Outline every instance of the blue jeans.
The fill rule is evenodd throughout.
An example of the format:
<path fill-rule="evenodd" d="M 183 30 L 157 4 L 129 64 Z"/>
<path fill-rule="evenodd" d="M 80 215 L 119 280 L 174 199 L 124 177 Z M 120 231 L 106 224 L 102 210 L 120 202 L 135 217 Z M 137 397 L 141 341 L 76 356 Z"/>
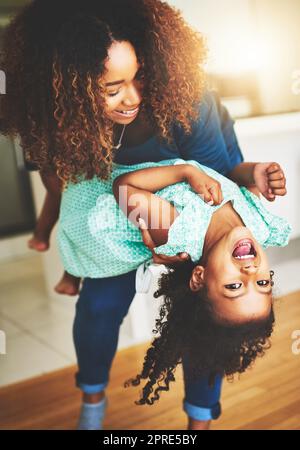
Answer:
<path fill-rule="evenodd" d="M 76 385 L 84 392 L 88 394 L 101 392 L 108 385 L 110 368 L 117 349 L 120 326 L 128 311 L 135 294 L 135 279 L 136 271 L 132 271 L 124 275 L 102 279 L 85 278 L 76 307 L 76 312 L 73 330 L 73 335 L 79 369 L 76 375 Z M 183 361 L 183 366 L 185 397 L 183 401 L 183 408 L 189 417 L 198 420 L 206 420 L 218 418 L 221 412 L 219 403 L 222 379 L 217 378 L 213 387 L 208 386 L 208 379 L 204 377 L 194 381 L 187 379 L 188 367 L 187 362 Z"/>

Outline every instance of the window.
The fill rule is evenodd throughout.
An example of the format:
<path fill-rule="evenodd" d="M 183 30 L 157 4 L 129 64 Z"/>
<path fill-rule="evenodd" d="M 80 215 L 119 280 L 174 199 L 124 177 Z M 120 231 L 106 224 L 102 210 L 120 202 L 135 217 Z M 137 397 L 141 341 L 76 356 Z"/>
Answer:
<path fill-rule="evenodd" d="M 218 90 L 222 98 L 222 103 L 227 104 L 232 115 L 236 117 L 281 113 L 300 110 L 300 0 L 205 0 L 199 1 L 169 0 L 170 4 L 179 8 L 188 22 L 195 28 L 206 36 L 209 53 L 207 69 L 210 85 Z"/>

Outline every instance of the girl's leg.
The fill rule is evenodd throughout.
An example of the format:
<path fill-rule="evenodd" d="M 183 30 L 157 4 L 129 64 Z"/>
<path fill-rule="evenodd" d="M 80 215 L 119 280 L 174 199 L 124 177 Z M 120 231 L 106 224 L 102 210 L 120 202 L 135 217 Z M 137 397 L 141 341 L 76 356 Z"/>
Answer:
<path fill-rule="evenodd" d="M 135 294 L 135 281 L 136 271 L 133 271 L 117 277 L 112 277 L 104 279 L 85 279 L 80 294 L 76 307 L 76 312 L 73 330 L 73 336 L 78 362 L 78 371 L 76 375 L 76 384 L 83 392 L 83 399 L 86 404 L 100 402 L 104 397 L 104 391 L 109 381 L 109 374 L 113 359 L 117 349 L 119 334 L 119 329 L 124 317 L 125 317 Z"/>
<path fill-rule="evenodd" d="M 43 206 L 40 214 L 38 218 L 33 237 L 29 240 L 28 245 L 29 247 L 38 251 L 46 251 L 49 247 L 49 241 L 51 232 L 57 220 L 59 215 L 61 196 L 62 183 L 55 173 L 49 172 L 40 172 L 41 179 L 46 190 L 46 194 Z"/>
<path fill-rule="evenodd" d="M 188 360 L 184 358 L 182 362 L 183 366 L 184 381 L 185 397 L 183 403 L 183 410 L 187 413 L 189 421 L 188 424 L 188 429 L 208 429 L 211 420 L 219 417 L 221 413 L 220 398 L 221 393 L 222 377 L 218 376 L 216 378 L 213 386 L 209 385 L 208 377 L 202 377 L 198 379 L 191 379 Z"/>
<path fill-rule="evenodd" d="M 46 172 L 41 172 L 40 175 L 44 186 L 47 191 L 40 215 L 39 215 L 33 237 L 28 242 L 28 247 L 39 251 L 46 251 L 49 247 L 49 243 L 50 235 L 58 219 L 60 207 L 62 183 L 55 173 Z M 64 272 L 63 276 L 55 288 L 55 292 L 68 295 L 77 295 L 78 293 L 80 282 L 80 278 L 75 277 L 65 272 Z"/>
<path fill-rule="evenodd" d="M 62 277 L 55 287 L 54 289 L 57 293 L 62 294 L 73 296 L 78 294 L 81 279 L 72 275 L 65 271 Z"/>
<path fill-rule="evenodd" d="M 28 247 L 38 251 L 46 251 L 49 247 L 49 241 L 51 232 L 58 218 L 60 205 L 60 196 L 53 195 L 52 193 L 47 192 L 42 209 L 37 221 L 33 236 L 28 242 Z"/>

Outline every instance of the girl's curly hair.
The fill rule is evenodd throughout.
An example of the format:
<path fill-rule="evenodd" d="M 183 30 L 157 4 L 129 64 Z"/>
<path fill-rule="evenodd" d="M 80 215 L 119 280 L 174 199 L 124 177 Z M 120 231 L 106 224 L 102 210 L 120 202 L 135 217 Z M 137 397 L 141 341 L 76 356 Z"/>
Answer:
<path fill-rule="evenodd" d="M 190 260 L 177 267 L 173 266 L 168 267 L 167 273 L 163 273 L 158 283 L 159 289 L 154 293 L 154 297 L 163 296 L 163 302 L 160 308 L 160 318 L 156 320 L 156 328 L 152 331 L 161 335 L 154 339 L 145 356 L 142 372 L 132 379 L 126 380 L 124 387 L 140 385 L 141 379 L 149 378 L 142 391 L 142 396 L 135 404 L 147 404 L 151 405 L 160 398 L 159 391 L 169 391 L 170 381 L 175 381 L 174 372 L 177 365 L 184 362 L 186 379 L 196 379 L 202 376 L 207 376 L 211 385 L 217 375 L 225 376 L 229 379 L 233 379 L 235 373 L 242 373 L 251 365 L 258 356 L 263 356 L 265 352 L 271 345 L 269 339 L 273 331 L 274 319 L 273 306 L 269 315 L 266 319 L 256 320 L 241 324 L 229 323 L 215 316 L 210 302 L 204 293 L 190 291 L 189 282 L 194 265 Z"/>
<path fill-rule="evenodd" d="M 108 49 L 114 41 L 129 41 L 135 49 L 140 64 L 143 84 L 143 109 L 158 137 L 172 144 L 172 124 L 176 123 L 189 133 L 191 129 L 192 121 L 198 119 L 199 107 L 205 83 L 203 64 L 207 53 L 202 35 L 190 28 L 183 19 L 179 11 L 159 0 L 32 0 L 12 21 L 5 31 L 0 66 L 6 72 L 7 86 L 7 95 L 1 96 L 0 113 L 2 120 L 2 132 L 7 135 L 19 136 L 27 160 L 36 164 L 39 169 L 54 169 L 62 180 L 76 182 L 82 177 L 89 179 L 95 176 L 105 179 L 109 178 L 113 156 L 113 122 L 104 114 L 105 90 L 101 80 L 104 74 Z"/>

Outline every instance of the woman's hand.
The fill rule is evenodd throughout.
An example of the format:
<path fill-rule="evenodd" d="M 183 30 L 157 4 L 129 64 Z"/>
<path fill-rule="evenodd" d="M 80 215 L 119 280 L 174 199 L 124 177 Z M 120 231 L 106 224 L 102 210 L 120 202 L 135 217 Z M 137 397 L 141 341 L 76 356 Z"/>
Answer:
<path fill-rule="evenodd" d="M 165 264 L 165 265 L 177 263 L 181 263 L 189 259 L 191 257 L 186 253 L 181 253 L 175 256 L 168 256 L 161 254 L 155 254 L 154 248 L 157 246 L 153 240 L 147 228 L 145 221 L 141 217 L 138 220 L 139 223 L 143 241 L 146 247 L 151 251 L 154 264 Z"/>
<path fill-rule="evenodd" d="M 277 195 L 282 196 L 286 195 L 287 192 L 286 187 L 286 179 L 283 171 L 279 164 L 274 162 L 267 163 L 257 163 L 254 168 L 253 172 L 253 176 L 256 186 L 265 198 L 269 201 L 274 201 Z"/>
<path fill-rule="evenodd" d="M 186 179 L 187 183 L 191 186 L 194 191 L 199 194 L 203 201 L 211 205 L 218 205 L 222 203 L 223 199 L 221 185 L 218 181 L 211 177 L 201 170 L 189 164 L 186 167 Z"/>

